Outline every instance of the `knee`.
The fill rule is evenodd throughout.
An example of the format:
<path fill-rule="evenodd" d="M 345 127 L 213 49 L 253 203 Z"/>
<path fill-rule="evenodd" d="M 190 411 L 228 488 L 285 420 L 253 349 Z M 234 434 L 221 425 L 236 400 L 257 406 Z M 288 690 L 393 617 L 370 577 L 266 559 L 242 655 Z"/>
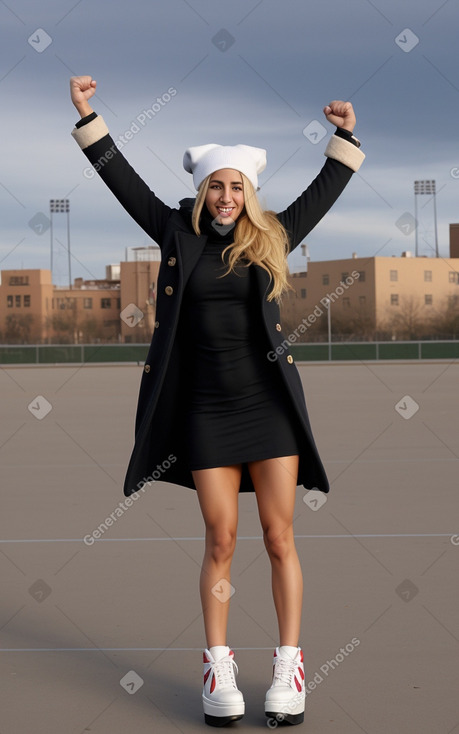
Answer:
<path fill-rule="evenodd" d="M 264 541 L 268 554 L 272 560 L 277 560 L 281 561 L 287 558 L 294 549 L 294 540 L 292 528 L 283 529 L 278 527 L 271 527 L 264 530 Z"/>
<path fill-rule="evenodd" d="M 219 562 L 229 561 L 233 556 L 236 544 L 236 532 L 229 528 L 225 529 L 218 529 L 208 530 L 206 534 L 206 549 L 214 561 Z"/>

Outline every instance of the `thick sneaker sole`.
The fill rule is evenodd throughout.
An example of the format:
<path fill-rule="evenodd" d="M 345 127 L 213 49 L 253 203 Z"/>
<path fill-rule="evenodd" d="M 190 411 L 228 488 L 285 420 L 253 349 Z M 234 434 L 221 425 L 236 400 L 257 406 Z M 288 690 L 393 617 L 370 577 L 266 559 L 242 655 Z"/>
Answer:
<path fill-rule="evenodd" d="M 265 715 L 272 721 L 272 726 L 275 721 L 277 725 L 283 722 L 293 725 L 303 723 L 304 719 L 305 697 L 299 697 L 290 702 L 275 701 L 265 701 Z"/>
<path fill-rule="evenodd" d="M 304 712 L 297 714 L 291 714 L 279 712 L 278 713 L 265 711 L 265 715 L 269 718 L 268 725 L 269 728 L 276 728 L 279 724 L 286 723 L 291 725 L 295 725 L 303 723 L 304 719 Z"/>
<path fill-rule="evenodd" d="M 231 704 L 227 703 L 224 704 L 210 701 L 203 696 L 204 719 L 206 724 L 217 727 L 224 726 L 230 722 L 240 720 L 243 716 L 245 712 L 245 705 L 244 701 Z"/>
<path fill-rule="evenodd" d="M 213 716 L 208 714 L 204 714 L 204 719 L 206 724 L 212 726 L 217 727 L 221 727 L 226 725 L 232 722 L 242 719 L 243 714 L 230 716 Z"/>

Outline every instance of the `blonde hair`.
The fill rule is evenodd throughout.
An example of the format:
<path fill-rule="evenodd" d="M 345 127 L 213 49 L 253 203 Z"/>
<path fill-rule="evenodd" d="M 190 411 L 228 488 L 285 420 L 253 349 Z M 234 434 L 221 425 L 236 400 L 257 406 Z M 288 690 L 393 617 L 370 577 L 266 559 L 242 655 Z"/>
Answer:
<path fill-rule="evenodd" d="M 287 277 L 289 273 L 287 259 L 289 248 L 287 233 L 273 211 L 267 210 L 262 210 L 253 186 L 250 181 L 244 174 L 240 173 L 243 184 L 245 211 L 238 219 L 234 232 L 234 242 L 226 247 L 221 254 L 223 262 L 228 250 L 228 269 L 224 275 L 234 270 L 237 260 L 246 259 L 251 263 L 257 264 L 268 272 L 273 286 L 268 296 L 269 301 L 274 299 L 278 302 L 285 291 L 292 288 L 288 282 Z M 199 222 L 212 174 L 200 184 L 192 215 L 192 225 L 196 235 L 200 234 Z"/>

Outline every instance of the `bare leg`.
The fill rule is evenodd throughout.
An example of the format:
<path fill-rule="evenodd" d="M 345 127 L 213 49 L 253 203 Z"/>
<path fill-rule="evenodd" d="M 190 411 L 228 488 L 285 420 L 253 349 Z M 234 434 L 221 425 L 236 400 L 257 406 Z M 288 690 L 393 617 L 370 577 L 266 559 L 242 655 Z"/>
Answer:
<path fill-rule="evenodd" d="M 265 545 L 271 562 L 272 572 L 272 592 L 279 625 L 280 645 L 298 646 L 300 632 L 303 590 L 303 581 L 301 568 L 295 545 L 292 522 L 295 503 L 298 463 L 298 456 L 288 456 L 249 463 L 249 469 L 254 484 Z"/>
<path fill-rule="evenodd" d="M 205 540 L 205 551 L 200 578 L 200 591 L 206 638 L 208 648 L 219 645 L 226 645 L 227 625 L 230 600 L 226 592 L 229 587 L 225 583 L 218 585 L 222 580 L 230 583 L 230 569 L 236 543 L 238 515 L 238 498 L 241 476 L 241 465 L 193 471 L 193 476 L 206 529 Z"/>

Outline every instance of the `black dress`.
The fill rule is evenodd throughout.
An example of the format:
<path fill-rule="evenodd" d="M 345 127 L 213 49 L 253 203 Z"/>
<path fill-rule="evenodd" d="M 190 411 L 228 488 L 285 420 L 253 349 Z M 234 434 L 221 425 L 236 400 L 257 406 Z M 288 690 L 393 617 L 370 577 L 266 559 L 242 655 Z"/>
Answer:
<path fill-rule="evenodd" d="M 283 456 L 298 454 L 297 419 L 276 367 L 267 357 L 269 348 L 259 308 L 252 267 L 245 261 L 237 265 L 235 271 L 223 276 L 228 266 L 222 260 L 222 250 L 234 240 L 232 231 L 222 236 L 212 224 L 212 218 L 204 205 L 201 221 L 201 232 L 209 237 L 204 250 L 187 283 L 182 302 L 178 337 L 186 355 L 187 382 L 182 393 L 186 396 L 185 425 L 186 447 L 190 470 L 218 467 Z"/>

